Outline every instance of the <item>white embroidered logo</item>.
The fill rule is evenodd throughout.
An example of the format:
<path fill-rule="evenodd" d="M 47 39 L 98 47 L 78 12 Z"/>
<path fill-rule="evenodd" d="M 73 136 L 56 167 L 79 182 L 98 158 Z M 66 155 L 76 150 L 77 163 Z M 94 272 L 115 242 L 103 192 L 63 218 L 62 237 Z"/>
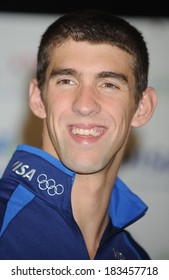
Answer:
<path fill-rule="evenodd" d="M 48 179 L 46 174 L 40 174 L 37 178 L 38 185 L 39 189 L 44 191 L 45 190 L 47 191 L 48 195 L 52 196 L 56 195 L 60 195 L 64 192 L 64 188 L 62 184 L 56 184 L 55 180 L 53 179 Z"/>

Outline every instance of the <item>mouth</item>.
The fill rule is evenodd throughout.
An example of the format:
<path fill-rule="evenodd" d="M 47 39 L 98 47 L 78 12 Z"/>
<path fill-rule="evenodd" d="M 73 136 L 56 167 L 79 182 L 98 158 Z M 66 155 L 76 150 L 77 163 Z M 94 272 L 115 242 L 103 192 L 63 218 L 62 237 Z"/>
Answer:
<path fill-rule="evenodd" d="M 89 136 L 97 137 L 101 135 L 104 131 L 104 128 L 99 128 L 95 127 L 91 129 L 87 129 L 81 128 L 73 127 L 71 131 L 73 135 Z"/>
<path fill-rule="evenodd" d="M 87 125 L 72 125 L 69 127 L 69 131 L 71 135 L 71 136 L 74 140 L 80 142 L 78 141 L 88 140 L 89 142 L 98 140 L 99 139 L 104 135 L 107 129 L 106 128 L 102 126 Z"/>

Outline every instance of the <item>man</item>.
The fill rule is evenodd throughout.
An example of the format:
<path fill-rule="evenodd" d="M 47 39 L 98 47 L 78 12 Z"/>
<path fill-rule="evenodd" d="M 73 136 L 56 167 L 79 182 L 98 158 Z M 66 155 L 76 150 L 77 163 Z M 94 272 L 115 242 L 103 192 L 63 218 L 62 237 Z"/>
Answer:
<path fill-rule="evenodd" d="M 0 184 L 0 259 L 7 259 L 133 259 L 149 259 L 149 255 L 130 235 L 125 229 L 129 225 L 137 220 L 145 214 L 147 207 L 142 200 L 129 190 L 127 186 L 117 177 L 131 130 L 144 125 L 151 118 L 157 103 L 157 97 L 155 89 L 148 86 L 148 77 L 149 57 L 147 47 L 141 32 L 122 18 L 112 16 L 111 14 L 91 10 L 73 12 L 61 17 L 48 27 L 41 39 L 37 59 L 37 74 L 30 84 L 29 94 L 30 108 L 35 115 L 43 120 L 42 144 L 41 149 L 25 145 L 18 146 L 2 177 Z"/>

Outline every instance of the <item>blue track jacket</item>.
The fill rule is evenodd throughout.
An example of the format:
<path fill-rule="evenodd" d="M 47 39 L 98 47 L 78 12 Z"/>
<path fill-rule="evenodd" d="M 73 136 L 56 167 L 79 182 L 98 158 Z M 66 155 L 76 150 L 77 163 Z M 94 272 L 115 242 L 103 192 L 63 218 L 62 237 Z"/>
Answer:
<path fill-rule="evenodd" d="M 13 155 L 0 181 L 0 260 L 90 260 L 88 252 L 81 232 L 73 217 L 71 203 L 71 190 L 73 186 L 76 175 L 74 172 L 68 169 L 58 160 L 49 154 L 42 150 L 28 145 L 19 145 Z M 150 259 L 146 252 L 131 236 L 125 229 L 128 226 L 143 216 L 147 212 L 147 207 L 141 199 L 137 196 L 117 177 L 112 193 L 109 210 L 110 216 L 110 221 L 101 239 L 95 258 L 97 260 L 105 260 L 126 259 L 130 260 L 139 259 Z"/>

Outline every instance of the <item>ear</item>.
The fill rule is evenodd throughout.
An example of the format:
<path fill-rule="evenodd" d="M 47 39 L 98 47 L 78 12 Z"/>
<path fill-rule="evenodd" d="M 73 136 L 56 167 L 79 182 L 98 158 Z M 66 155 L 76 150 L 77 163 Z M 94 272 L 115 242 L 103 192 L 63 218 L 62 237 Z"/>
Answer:
<path fill-rule="evenodd" d="M 143 92 L 143 96 L 139 103 L 138 107 L 133 117 L 133 119 L 131 125 L 134 127 L 140 127 L 147 123 L 149 121 L 153 114 L 156 107 L 158 98 L 157 99 L 157 94 L 154 88 L 150 87 L 147 87 L 145 91 Z"/>
<path fill-rule="evenodd" d="M 29 104 L 30 108 L 33 113 L 33 114 L 42 119 L 46 118 L 46 112 L 44 104 L 43 100 L 42 102 L 41 92 L 38 86 L 37 80 L 35 79 L 30 82 L 29 91 Z"/>

